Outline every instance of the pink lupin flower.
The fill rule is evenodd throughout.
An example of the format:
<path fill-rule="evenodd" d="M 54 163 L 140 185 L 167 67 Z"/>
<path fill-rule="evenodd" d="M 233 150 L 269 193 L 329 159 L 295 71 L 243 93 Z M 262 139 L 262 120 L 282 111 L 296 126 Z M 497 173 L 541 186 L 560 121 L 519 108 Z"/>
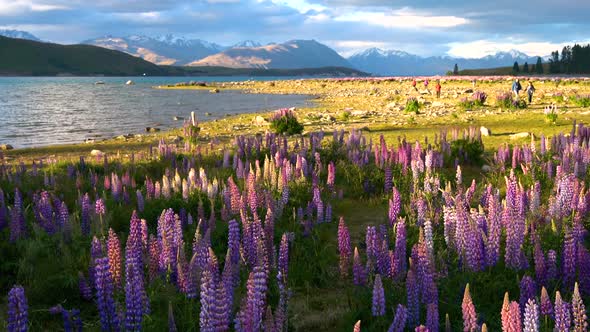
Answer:
<path fill-rule="evenodd" d="M 477 314 L 475 310 L 475 307 L 471 298 L 469 288 L 469 284 L 467 284 L 465 289 L 464 294 L 462 305 L 463 321 L 463 332 L 473 332 L 478 329 L 477 322 Z"/>

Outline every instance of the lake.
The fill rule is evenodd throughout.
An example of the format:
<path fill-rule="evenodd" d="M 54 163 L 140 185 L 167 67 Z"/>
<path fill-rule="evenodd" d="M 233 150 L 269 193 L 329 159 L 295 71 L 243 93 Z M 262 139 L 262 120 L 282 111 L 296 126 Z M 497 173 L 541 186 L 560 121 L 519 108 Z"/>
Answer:
<path fill-rule="evenodd" d="M 222 91 L 215 95 L 206 90 L 160 90 L 151 88 L 157 85 L 164 85 L 190 81 L 245 81 L 253 78 L 247 77 L 51 77 L 0 77 L 0 144 L 10 144 L 16 148 L 33 147 L 57 144 L 80 143 L 89 137 L 99 140 L 125 134 L 145 132 L 145 127 L 157 127 L 164 130 L 182 126 L 183 120 L 174 120 L 174 117 L 189 118 L 191 110 L 195 112 L 199 121 L 208 121 L 221 118 L 229 114 L 252 113 L 287 107 L 303 107 L 311 105 L 310 96 L 296 95 L 245 94 L 239 91 Z M 255 80 L 294 79 L 292 78 L 262 77 Z M 132 80 L 137 84 L 128 86 L 124 84 L 128 80 Z M 95 85 L 95 81 L 104 81 L 105 85 Z"/>

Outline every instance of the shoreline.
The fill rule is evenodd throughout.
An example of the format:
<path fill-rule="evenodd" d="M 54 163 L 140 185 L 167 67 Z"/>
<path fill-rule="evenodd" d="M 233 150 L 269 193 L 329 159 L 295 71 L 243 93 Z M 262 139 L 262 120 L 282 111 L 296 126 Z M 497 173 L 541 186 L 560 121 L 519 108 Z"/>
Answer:
<path fill-rule="evenodd" d="M 485 127 L 492 129 L 493 135 L 484 137 L 484 145 L 495 147 L 505 144 L 518 144 L 530 141 L 531 137 L 515 140 L 509 135 L 526 131 L 538 139 L 540 132 L 548 136 L 561 132 L 569 132 L 573 120 L 590 123 L 590 110 L 572 105 L 571 100 L 557 103 L 559 107 L 559 117 L 555 124 L 546 124 L 543 112 L 545 107 L 555 102 L 553 97 L 558 91 L 571 98 L 575 94 L 590 94 L 590 86 L 587 81 L 575 83 L 573 79 L 557 84 L 552 80 L 536 82 L 536 102 L 522 110 L 503 110 L 494 104 L 496 94 L 509 88 L 506 78 L 478 82 L 475 90 L 486 91 L 489 99 L 483 107 L 472 110 L 460 110 L 457 105 L 460 99 L 470 97 L 472 88 L 470 81 L 463 76 L 453 80 L 441 80 L 443 94 L 439 100 L 433 94 L 434 80 L 429 90 L 422 88 L 414 90 L 407 79 L 369 78 L 276 80 L 272 81 L 208 82 L 203 86 L 192 86 L 154 87 L 164 89 L 236 90 L 251 94 L 298 94 L 309 95 L 308 101 L 313 101 L 313 106 L 298 108 L 296 114 L 305 127 L 305 133 L 322 130 L 329 132 L 354 128 L 366 130 L 371 138 L 376 139 L 383 134 L 387 140 L 394 141 L 400 136 L 413 140 L 423 141 L 426 135 L 430 140 L 441 130 L 448 128 Z M 170 143 L 182 135 L 182 127 L 153 134 L 142 134 L 139 140 L 134 139 L 125 140 L 114 137 L 90 144 L 84 143 L 21 148 L 2 152 L 5 156 L 28 159 L 48 153 L 73 155 L 101 148 L 108 152 L 141 150 L 157 144 L 161 138 Z M 267 118 L 270 112 L 261 112 L 233 115 L 201 122 L 200 143 L 205 144 L 216 138 L 227 139 L 238 135 L 261 134 L 268 130 L 268 126 L 255 124 L 258 117 Z M 411 114 L 404 111 L 406 98 L 417 98 L 422 106 L 418 114 Z"/>

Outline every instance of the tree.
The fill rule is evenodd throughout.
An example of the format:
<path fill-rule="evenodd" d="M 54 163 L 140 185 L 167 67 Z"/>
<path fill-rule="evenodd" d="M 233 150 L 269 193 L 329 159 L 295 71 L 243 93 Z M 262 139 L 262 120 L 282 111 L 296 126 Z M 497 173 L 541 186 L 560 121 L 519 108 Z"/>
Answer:
<path fill-rule="evenodd" d="M 529 73 L 529 67 L 528 62 L 525 62 L 524 66 L 523 67 L 523 72 L 525 73 Z"/>
<path fill-rule="evenodd" d="M 458 75 L 459 73 L 459 71 L 458 64 L 455 64 L 454 66 L 453 73 L 454 75 Z"/>
<path fill-rule="evenodd" d="M 560 69 L 559 52 L 560 51 L 555 51 L 551 53 L 550 65 L 549 67 L 550 73 L 559 73 Z"/>
<path fill-rule="evenodd" d="M 532 64 L 530 68 L 530 73 L 535 73 L 536 71 L 536 64 Z"/>
<path fill-rule="evenodd" d="M 519 67 L 518 62 L 514 62 L 513 69 L 513 73 L 519 73 L 520 71 Z"/>
<path fill-rule="evenodd" d="M 537 60 L 536 67 L 535 65 L 536 73 L 539 74 L 543 74 L 544 70 L 543 71 L 543 66 L 541 57 L 538 57 Z"/>

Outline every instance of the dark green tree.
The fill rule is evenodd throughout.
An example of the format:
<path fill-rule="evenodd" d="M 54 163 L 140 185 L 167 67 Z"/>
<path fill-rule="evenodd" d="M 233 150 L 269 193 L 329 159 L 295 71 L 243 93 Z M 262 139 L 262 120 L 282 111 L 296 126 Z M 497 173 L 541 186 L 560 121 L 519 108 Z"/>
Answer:
<path fill-rule="evenodd" d="M 543 74 L 544 70 L 543 71 L 543 66 L 541 57 L 538 57 L 537 60 L 536 67 L 535 65 L 536 73 L 539 74 Z"/>
<path fill-rule="evenodd" d="M 550 66 L 549 65 L 550 73 L 559 73 L 560 71 L 559 51 L 555 51 L 551 53 Z"/>
<path fill-rule="evenodd" d="M 523 73 L 529 73 L 529 67 L 528 62 L 525 62 L 524 66 L 523 64 Z"/>
<path fill-rule="evenodd" d="M 453 73 L 454 75 L 458 75 L 459 73 L 459 71 L 458 64 L 455 64 L 454 66 Z"/>
<path fill-rule="evenodd" d="M 519 73 L 520 71 L 518 62 L 515 61 L 513 67 L 513 73 Z"/>

